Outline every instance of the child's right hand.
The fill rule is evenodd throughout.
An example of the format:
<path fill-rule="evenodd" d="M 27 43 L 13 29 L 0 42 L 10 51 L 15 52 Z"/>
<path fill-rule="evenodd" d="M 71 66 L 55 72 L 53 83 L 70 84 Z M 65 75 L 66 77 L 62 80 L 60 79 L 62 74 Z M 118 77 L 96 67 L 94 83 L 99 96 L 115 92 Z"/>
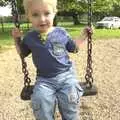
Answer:
<path fill-rule="evenodd" d="M 15 41 L 19 38 L 21 38 L 23 34 L 20 30 L 19 28 L 14 28 L 12 31 L 12 35 Z"/>
<path fill-rule="evenodd" d="M 12 30 L 12 35 L 14 39 L 15 43 L 16 49 L 19 55 L 21 54 L 20 44 L 21 40 L 21 38 L 23 34 L 20 30 L 21 29 L 15 28 Z"/>

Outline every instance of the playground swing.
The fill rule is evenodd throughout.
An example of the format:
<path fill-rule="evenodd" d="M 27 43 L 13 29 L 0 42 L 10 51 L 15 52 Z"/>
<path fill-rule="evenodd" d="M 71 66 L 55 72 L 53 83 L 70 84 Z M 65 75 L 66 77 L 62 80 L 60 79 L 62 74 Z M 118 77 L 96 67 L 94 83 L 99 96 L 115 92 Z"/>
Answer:
<path fill-rule="evenodd" d="M 93 85 L 93 81 L 92 72 L 93 72 L 92 67 L 92 34 L 89 30 L 87 33 L 88 37 L 87 50 L 88 55 L 87 56 L 87 64 L 86 71 L 85 80 L 86 80 L 85 82 L 81 82 L 79 83 L 83 89 L 84 91 L 83 97 L 84 96 L 89 96 L 96 95 L 97 93 L 97 89 L 95 85 Z M 29 74 L 27 68 L 27 64 L 21 52 L 20 56 L 22 65 L 22 71 L 24 75 L 24 86 L 21 92 L 20 96 L 22 100 L 30 100 L 30 97 L 33 92 L 34 85 L 31 85 L 31 79 L 29 78 Z M 12 10 L 13 19 L 14 23 L 17 28 L 20 28 L 19 16 L 17 6 L 16 0 L 12 0 L 11 2 Z M 91 2 L 91 0 L 88 0 L 88 26 L 91 27 L 92 17 Z M 18 39 L 17 42 L 18 45 L 20 45 L 20 39 Z"/>

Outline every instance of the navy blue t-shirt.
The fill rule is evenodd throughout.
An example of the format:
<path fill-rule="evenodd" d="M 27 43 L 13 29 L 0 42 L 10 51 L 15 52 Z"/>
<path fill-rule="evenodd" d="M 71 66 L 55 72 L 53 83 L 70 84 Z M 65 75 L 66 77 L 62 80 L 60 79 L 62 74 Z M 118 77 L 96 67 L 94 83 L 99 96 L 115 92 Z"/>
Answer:
<path fill-rule="evenodd" d="M 33 61 L 34 64 L 37 69 L 37 74 L 38 72 L 40 76 L 45 77 L 53 77 L 68 70 L 72 65 L 72 64 L 69 58 L 68 53 L 69 52 L 73 52 L 76 50 L 76 46 L 75 42 L 74 42 L 63 28 L 59 27 L 55 27 L 53 31 L 49 33 L 48 32 L 47 39 L 43 45 L 41 38 L 40 40 L 40 33 L 34 30 L 28 32 L 24 38 L 21 44 L 21 47 L 22 53 L 24 56 L 25 57 L 31 53 L 32 53 L 32 57 Z"/>

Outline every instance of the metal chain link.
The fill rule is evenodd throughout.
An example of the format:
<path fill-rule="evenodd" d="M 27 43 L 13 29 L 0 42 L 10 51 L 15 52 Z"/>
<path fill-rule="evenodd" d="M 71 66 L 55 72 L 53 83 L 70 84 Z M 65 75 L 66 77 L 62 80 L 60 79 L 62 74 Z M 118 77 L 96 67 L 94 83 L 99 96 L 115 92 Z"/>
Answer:
<path fill-rule="evenodd" d="M 92 87 L 93 79 L 92 72 L 93 74 L 92 63 L 92 31 L 89 31 L 88 29 L 87 34 L 88 38 L 87 49 L 87 64 L 85 78 L 87 86 L 91 88 Z M 88 0 L 88 25 L 91 29 L 92 25 L 92 0 Z"/>
<path fill-rule="evenodd" d="M 92 36 L 91 38 L 92 34 L 91 36 L 92 33 L 88 33 L 88 37 L 87 50 L 87 54 L 88 52 L 87 57 L 87 62 L 86 73 L 85 77 L 86 83 L 87 84 L 89 85 L 87 86 L 91 88 L 92 87 L 93 79 L 92 75 L 93 71 L 92 66 Z"/>
<path fill-rule="evenodd" d="M 27 69 L 27 64 L 24 58 L 21 58 L 22 66 L 22 71 L 24 74 L 24 85 L 25 87 L 30 86 L 31 80 L 29 77 L 29 73 Z"/>
<path fill-rule="evenodd" d="M 16 0 L 12 0 L 11 3 L 12 9 L 12 13 L 13 21 L 16 27 L 19 28 L 20 27 L 19 16 L 17 7 L 17 3 Z"/>
<path fill-rule="evenodd" d="M 29 87 L 31 82 L 31 79 L 29 77 L 29 73 L 27 69 L 27 64 L 21 52 L 20 56 L 22 64 L 22 71 L 24 75 L 24 85 L 25 87 Z M 13 21 L 16 27 L 19 28 L 20 28 L 19 16 L 17 6 L 16 0 L 12 0 L 11 3 L 12 9 Z M 21 41 L 19 40 L 18 40 L 17 43 L 19 46 Z"/>

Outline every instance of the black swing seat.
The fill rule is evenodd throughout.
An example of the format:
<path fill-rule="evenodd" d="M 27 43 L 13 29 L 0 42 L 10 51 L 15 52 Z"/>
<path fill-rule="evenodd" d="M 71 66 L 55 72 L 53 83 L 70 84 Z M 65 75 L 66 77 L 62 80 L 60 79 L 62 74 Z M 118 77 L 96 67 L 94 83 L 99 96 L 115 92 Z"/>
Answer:
<path fill-rule="evenodd" d="M 79 82 L 80 85 L 84 91 L 83 96 L 92 96 L 97 94 L 98 92 L 97 87 L 94 85 L 91 86 L 93 87 L 88 87 L 86 83 L 87 82 Z M 22 100 L 27 101 L 25 100 L 30 100 L 31 98 L 31 96 L 33 92 L 34 85 L 29 85 L 31 86 L 24 86 L 21 92 L 20 96 Z"/>
<path fill-rule="evenodd" d="M 29 85 L 31 86 L 24 86 L 21 92 L 20 97 L 22 100 L 27 101 L 25 100 L 30 100 L 31 98 L 31 96 L 33 92 L 34 85 Z"/>
<path fill-rule="evenodd" d="M 86 82 L 81 82 L 79 83 L 83 90 L 84 91 L 83 96 L 92 96 L 97 94 L 98 92 L 97 87 L 94 85 L 93 85 L 90 87 L 87 86 Z"/>

